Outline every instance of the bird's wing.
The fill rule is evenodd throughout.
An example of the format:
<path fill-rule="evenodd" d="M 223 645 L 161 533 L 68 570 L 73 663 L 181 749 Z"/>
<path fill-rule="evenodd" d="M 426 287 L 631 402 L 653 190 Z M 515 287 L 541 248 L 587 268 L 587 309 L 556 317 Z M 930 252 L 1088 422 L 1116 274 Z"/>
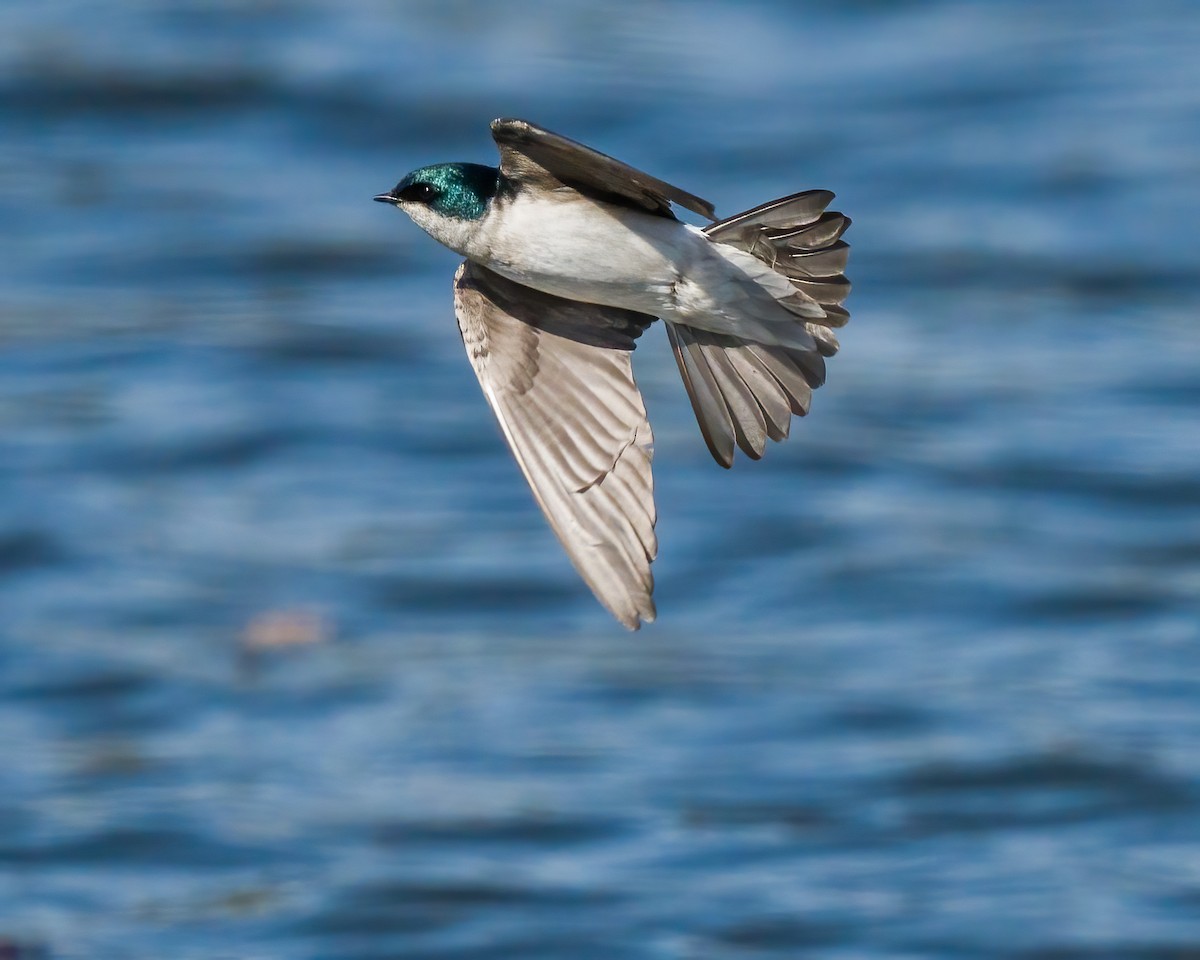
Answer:
<path fill-rule="evenodd" d="M 467 354 L 510 447 L 546 517 L 580 575 L 602 603 L 621 623 L 632 630 L 655 618 L 650 565 L 657 552 L 651 464 L 653 435 L 630 365 L 634 339 L 653 318 L 641 314 L 554 297 L 517 284 L 469 260 L 455 274 L 455 309 Z"/>
<path fill-rule="evenodd" d="M 505 177 L 550 189 L 563 185 L 590 192 L 672 218 L 670 203 L 674 202 L 710 220 L 715 218 L 714 206 L 709 202 L 584 145 L 527 121 L 513 118 L 500 118 L 492 122 L 491 130 L 501 155 L 500 170 Z"/>

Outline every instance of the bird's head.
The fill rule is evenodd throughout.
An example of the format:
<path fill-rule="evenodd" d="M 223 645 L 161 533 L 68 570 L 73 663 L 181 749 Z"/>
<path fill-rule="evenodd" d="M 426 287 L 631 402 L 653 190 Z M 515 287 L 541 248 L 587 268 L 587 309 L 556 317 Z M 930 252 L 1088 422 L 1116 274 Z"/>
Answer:
<path fill-rule="evenodd" d="M 465 253 L 465 248 L 479 221 L 485 214 L 499 186 L 499 172 L 497 168 L 472 163 L 448 163 L 422 167 L 405 176 L 389 193 L 375 196 L 376 201 L 390 203 L 398 207 L 433 238 L 459 253 Z"/>

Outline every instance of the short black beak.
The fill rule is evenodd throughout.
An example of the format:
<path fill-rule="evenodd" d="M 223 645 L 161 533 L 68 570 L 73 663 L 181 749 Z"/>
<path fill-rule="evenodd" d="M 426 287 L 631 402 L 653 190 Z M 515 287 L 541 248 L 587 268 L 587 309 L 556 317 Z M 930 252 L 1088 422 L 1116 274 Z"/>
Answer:
<path fill-rule="evenodd" d="M 378 202 L 383 202 L 392 204 L 396 204 L 397 200 L 391 193 L 373 196 L 373 199 Z"/>

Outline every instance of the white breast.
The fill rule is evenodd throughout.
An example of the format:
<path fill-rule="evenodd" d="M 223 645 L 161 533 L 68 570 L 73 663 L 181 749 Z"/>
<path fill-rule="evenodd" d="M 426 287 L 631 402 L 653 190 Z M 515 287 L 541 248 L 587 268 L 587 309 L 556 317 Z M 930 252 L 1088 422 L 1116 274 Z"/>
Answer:
<path fill-rule="evenodd" d="M 515 281 L 558 296 L 661 314 L 672 300 L 674 285 L 709 243 L 700 232 L 680 222 L 631 209 L 592 201 L 573 193 L 521 193 L 509 201 L 498 204 L 481 225 L 468 255 Z"/>

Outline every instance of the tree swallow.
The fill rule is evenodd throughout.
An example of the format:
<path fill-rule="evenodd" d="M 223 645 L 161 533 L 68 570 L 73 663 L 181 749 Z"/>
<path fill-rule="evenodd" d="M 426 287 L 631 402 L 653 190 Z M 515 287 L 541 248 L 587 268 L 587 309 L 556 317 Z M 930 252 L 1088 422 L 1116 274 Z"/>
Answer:
<path fill-rule="evenodd" d="M 847 244 L 841 240 L 850 218 L 825 210 L 835 195 L 822 189 L 795 193 L 701 228 L 677 220 L 672 203 L 714 221 L 711 203 L 594 150 L 522 119 L 497 119 L 490 128 L 500 154 L 499 168 L 469 163 L 438 164 L 417 169 L 375 200 L 395 205 L 435 239 L 465 258 L 454 277 L 454 307 L 470 363 L 536 499 L 579 574 L 606 608 L 630 630 L 655 619 L 651 565 L 657 551 L 651 463 L 653 436 L 629 360 L 636 340 L 655 319 L 662 318 L 700 429 L 715 460 L 730 468 L 736 448 L 759 460 L 768 439 L 780 441 L 788 435 L 791 415 L 805 415 L 838 343 L 832 329 L 845 324 Z"/>

